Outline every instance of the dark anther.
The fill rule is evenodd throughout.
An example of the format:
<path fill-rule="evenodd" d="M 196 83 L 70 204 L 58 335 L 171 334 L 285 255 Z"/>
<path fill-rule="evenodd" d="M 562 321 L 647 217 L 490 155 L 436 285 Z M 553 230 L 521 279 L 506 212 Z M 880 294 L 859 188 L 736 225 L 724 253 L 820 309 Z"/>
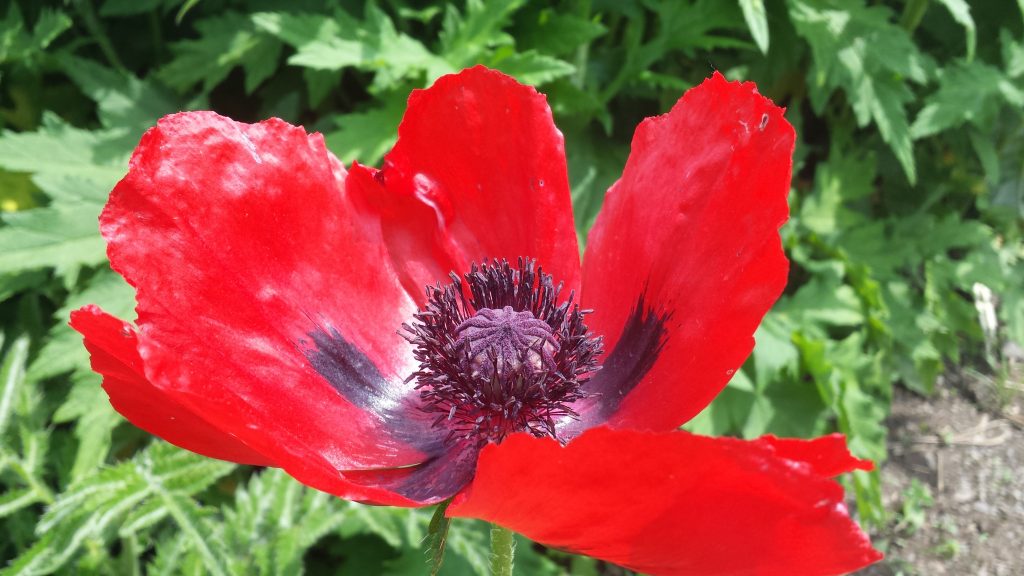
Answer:
<path fill-rule="evenodd" d="M 588 311 L 573 303 L 574 293 L 559 303 L 561 288 L 531 260 L 520 258 L 515 269 L 504 259 L 472 265 L 464 280 L 453 273 L 449 284 L 426 287 L 427 305 L 414 316 L 414 321 L 403 325 L 403 336 L 414 345 L 419 368 L 409 378 L 420 392 L 423 410 L 437 415 L 433 425 L 449 429 L 449 439 L 475 438 L 482 443 L 490 441 L 500 442 L 505 436 L 518 430 L 555 438 L 558 421 L 578 417 L 570 406 L 585 395 L 581 387 L 598 368 L 597 357 L 601 352 L 601 337 L 591 337 L 583 320 Z"/>

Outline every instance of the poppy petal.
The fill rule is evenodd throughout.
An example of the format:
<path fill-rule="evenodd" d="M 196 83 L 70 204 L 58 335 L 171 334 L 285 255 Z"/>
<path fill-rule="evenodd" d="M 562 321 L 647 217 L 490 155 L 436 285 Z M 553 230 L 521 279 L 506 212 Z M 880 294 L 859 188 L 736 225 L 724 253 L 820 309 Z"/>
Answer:
<path fill-rule="evenodd" d="M 870 471 L 874 469 L 874 463 L 868 460 L 856 458 L 848 451 L 844 435 L 836 433 L 810 440 L 787 438 L 779 438 L 772 435 L 763 436 L 755 441 L 771 446 L 778 456 L 787 459 L 803 462 L 812 467 L 815 473 L 824 476 L 832 477 L 855 470 Z"/>
<path fill-rule="evenodd" d="M 189 410 L 289 471 L 311 469 L 338 479 L 338 470 L 406 466 L 422 463 L 441 450 L 441 440 L 424 417 L 396 418 L 387 411 L 404 409 L 398 400 L 416 395 L 401 379 L 411 370 L 408 345 L 396 331 L 416 306 L 395 279 L 382 245 L 378 220 L 352 203 L 344 190 L 345 170 L 327 150 L 321 137 L 275 119 L 251 125 L 201 111 L 168 116 L 146 133 L 131 160 L 129 173 L 115 188 L 100 220 L 112 267 L 137 288 L 139 351 L 147 380 Z M 326 332 L 345 343 L 331 342 L 334 366 L 345 365 L 347 370 L 328 370 L 330 363 L 315 364 Z M 416 427 L 417 433 L 392 434 L 395 427 Z M 333 493 L 347 488 L 332 489 L 321 478 L 316 485 Z M 402 438 L 419 438 L 412 446 Z"/>
<path fill-rule="evenodd" d="M 591 406 L 581 405 L 581 429 L 606 421 L 612 426 L 671 431 L 695 415 L 722 389 L 753 348 L 753 332 L 785 286 L 788 268 L 777 230 L 788 217 L 787 201 L 795 133 L 780 109 L 759 94 L 752 83 L 729 82 L 717 73 L 699 86 L 688 91 L 668 114 L 643 121 L 637 129 L 623 176 L 609 191 L 588 240 L 583 268 L 583 303 L 595 312 L 587 319 L 592 330 L 605 336 L 606 363 L 589 384 Z"/>
<path fill-rule="evenodd" d="M 107 314 L 95 306 L 87 306 L 71 314 L 71 326 L 85 336 L 85 345 L 90 352 L 93 369 L 103 376 L 103 385 L 114 408 L 136 426 L 175 445 L 208 457 L 250 465 L 277 466 L 265 456 L 252 450 L 237 438 L 213 426 L 200 414 L 190 410 L 164 391 L 148 382 L 143 372 L 143 362 L 138 353 L 138 334 L 132 325 Z M 432 504 L 450 497 L 470 481 L 475 465 L 477 449 L 459 445 L 417 466 L 385 470 L 362 470 L 337 472 L 329 467 L 289 469 L 290 473 L 323 490 L 349 499 L 368 503 L 413 506 Z"/>
<path fill-rule="evenodd" d="M 71 326 L 84 336 L 85 345 L 90 353 L 92 369 L 103 376 L 103 386 L 114 408 L 138 427 L 175 445 L 208 457 L 245 464 L 267 466 L 274 465 L 266 457 L 251 449 L 236 438 L 215 428 L 199 415 L 189 410 L 147 380 L 142 371 L 143 364 L 137 349 L 137 334 L 132 326 L 104 312 L 95 306 L 88 306 L 71 313 Z"/>
<path fill-rule="evenodd" d="M 567 291 L 579 289 L 579 252 L 575 234 L 562 135 L 555 126 L 545 96 L 499 72 L 478 66 L 438 79 L 431 88 L 412 92 L 395 147 L 386 157 L 380 172 L 354 165 L 348 184 L 381 212 L 385 239 L 407 291 L 422 296 L 424 286 L 447 280 L 449 272 L 466 273 L 470 263 L 496 258 L 514 262 L 520 257 L 532 258 L 557 281 L 564 281 Z"/>
<path fill-rule="evenodd" d="M 683 432 L 648 432 L 600 427 L 587 431 L 566 445 L 520 433 L 481 450 L 475 480 L 448 506 L 448 516 L 476 518 L 499 524 L 545 545 L 599 558 L 642 573 L 699 576 L 736 576 L 831 575 L 849 572 L 882 558 L 846 512 L 842 487 L 802 460 L 789 460 L 777 452 L 771 442 L 702 437 Z M 802 454 L 814 461 L 814 449 L 830 450 L 834 444 L 805 444 Z"/>

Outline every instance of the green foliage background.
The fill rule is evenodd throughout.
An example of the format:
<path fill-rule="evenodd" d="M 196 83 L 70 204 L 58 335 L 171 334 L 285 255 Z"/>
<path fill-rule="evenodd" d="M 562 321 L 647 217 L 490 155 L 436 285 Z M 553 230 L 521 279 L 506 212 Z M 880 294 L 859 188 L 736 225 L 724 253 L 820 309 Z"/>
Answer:
<path fill-rule="evenodd" d="M 95 220 L 143 130 L 168 111 L 209 108 L 247 122 L 275 115 L 324 133 L 329 145 L 342 160 L 376 164 L 392 144 L 408 93 L 442 75 L 479 62 L 505 71 L 545 91 L 566 141 L 580 239 L 598 213 L 604 189 L 619 175 L 637 121 L 667 110 L 682 92 L 718 68 L 731 79 L 755 79 L 763 92 L 785 107 L 800 136 L 791 202 L 793 217 L 782 233 L 793 267 L 788 291 L 759 329 L 755 353 L 723 394 L 688 427 L 707 434 L 811 436 L 837 429 L 847 434 L 854 453 L 878 461 L 885 459 L 885 419 L 894 383 L 928 394 L 946 363 L 999 360 L 984 350 L 970 290 L 979 281 L 1000 297 L 1001 338 L 1024 343 L 1024 161 L 1024 1 L 708 0 L 527 2 L 523 0 L 470 0 L 448 4 L 405 1 L 79 0 L 49 4 L 15 0 L 0 16 L 0 454 L 0 574 L 320 574 L 422 574 L 428 512 L 357 506 L 307 489 L 276 470 L 254 470 L 199 457 L 146 437 L 111 410 L 79 339 L 66 325 L 69 311 L 88 302 L 132 318 L 133 294 L 108 268 Z M 486 573 L 486 526 L 458 520 L 452 524 L 443 574 Z M 517 572 L 524 574 L 597 574 L 601 565 L 520 543 Z M 877 474 L 857 474 L 850 479 L 862 521 L 884 523 Z"/>

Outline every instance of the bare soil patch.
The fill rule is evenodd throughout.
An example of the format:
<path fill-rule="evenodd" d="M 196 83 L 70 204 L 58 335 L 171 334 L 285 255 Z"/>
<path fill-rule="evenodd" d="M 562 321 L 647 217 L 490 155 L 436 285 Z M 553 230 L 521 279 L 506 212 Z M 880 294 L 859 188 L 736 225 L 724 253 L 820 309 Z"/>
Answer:
<path fill-rule="evenodd" d="M 999 380 L 967 372 L 954 372 L 947 376 L 931 398 L 923 398 L 900 389 L 895 394 L 890 422 L 890 458 L 881 468 L 886 507 L 894 516 L 888 528 L 874 536 L 877 545 L 886 549 L 886 561 L 858 572 L 857 576 L 937 575 L 1024 576 L 1024 394 L 1020 390 L 1020 374 Z"/>

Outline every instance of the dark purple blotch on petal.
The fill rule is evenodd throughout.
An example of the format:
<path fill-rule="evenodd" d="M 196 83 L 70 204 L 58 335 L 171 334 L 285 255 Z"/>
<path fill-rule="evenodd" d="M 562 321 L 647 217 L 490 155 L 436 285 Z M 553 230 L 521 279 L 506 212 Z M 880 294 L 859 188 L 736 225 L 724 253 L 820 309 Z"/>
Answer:
<path fill-rule="evenodd" d="M 372 484 L 397 493 L 407 498 L 428 504 L 439 502 L 452 497 L 472 480 L 475 470 L 480 447 L 476 442 L 465 440 L 447 445 L 446 451 L 414 466 L 399 468 L 372 470 L 342 471 L 348 479 L 364 484 Z"/>
<path fill-rule="evenodd" d="M 313 344 L 304 343 L 303 352 L 312 367 L 339 393 L 351 403 L 379 418 L 395 439 L 399 440 L 429 455 L 435 455 L 443 451 L 443 436 L 431 427 L 430 420 L 418 409 L 418 395 L 400 395 L 402 384 L 389 382 L 370 359 L 353 344 L 344 338 L 336 328 L 329 326 L 318 326 L 308 334 Z"/>
<path fill-rule="evenodd" d="M 604 359 L 601 370 L 595 373 L 582 389 L 587 396 L 572 407 L 579 413 L 579 420 L 567 421 L 559 431 L 563 440 L 573 437 L 587 429 L 604 423 L 615 413 L 623 400 L 642 380 L 655 364 L 668 339 L 667 322 L 671 319 L 672 313 L 663 309 L 657 310 L 646 302 L 646 293 L 641 293 L 626 322 L 615 346 Z"/>

